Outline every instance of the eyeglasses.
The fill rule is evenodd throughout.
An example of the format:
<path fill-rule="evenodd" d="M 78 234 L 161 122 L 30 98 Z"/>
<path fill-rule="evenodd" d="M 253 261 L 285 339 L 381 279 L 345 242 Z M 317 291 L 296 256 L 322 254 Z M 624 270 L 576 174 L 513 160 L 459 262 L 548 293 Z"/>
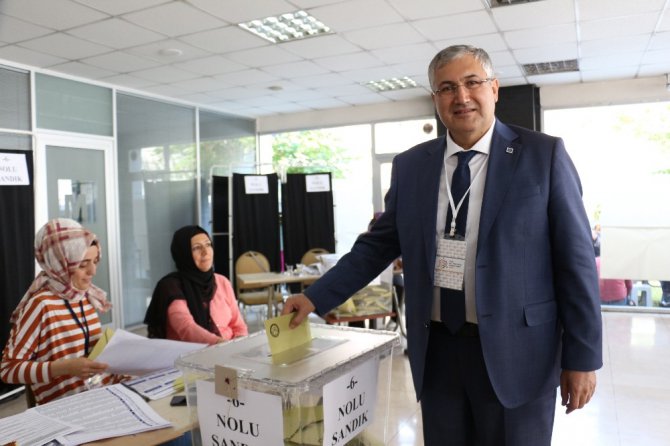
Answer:
<path fill-rule="evenodd" d="M 212 244 L 211 242 L 207 242 L 203 244 L 198 244 L 194 245 L 191 247 L 192 253 L 196 253 L 201 254 L 207 251 L 208 250 L 213 248 Z"/>
<path fill-rule="evenodd" d="M 439 97 L 450 97 L 456 95 L 458 92 L 459 87 L 463 87 L 469 91 L 474 91 L 480 88 L 482 84 L 493 80 L 496 78 L 489 78 L 483 79 L 473 78 L 469 79 L 462 83 L 445 83 L 443 87 L 432 92 Z"/>

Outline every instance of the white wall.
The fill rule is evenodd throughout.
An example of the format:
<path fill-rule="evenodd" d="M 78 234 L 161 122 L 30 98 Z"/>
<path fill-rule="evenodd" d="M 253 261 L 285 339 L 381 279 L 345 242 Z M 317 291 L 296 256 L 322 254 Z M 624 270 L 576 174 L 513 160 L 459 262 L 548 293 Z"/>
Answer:
<path fill-rule="evenodd" d="M 257 123 L 257 131 L 262 134 L 321 128 L 388 121 L 411 119 L 419 117 L 430 116 L 434 115 L 434 107 L 429 94 L 427 93 L 425 99 L 419 99 L 361 106 L 355 106 L 317 111 L 278 115 L 258 118 Z"/>
<path fill-rule="evenodd" d="M 408 119 L 434 114 L 434 107 L 428 92 L 424 100 L 419 99 L 379 104 L 279 115 L 258 118 L 257 130 L 260 134 L 366 123 Z M 657 76 L 630 80 L 617 80 L 587 83 L 542 86 L 540 90 L 541 108 L 547 109 L 662 101 L 670 100 L 670 93 L 666 89 L 666 76 Z"/>

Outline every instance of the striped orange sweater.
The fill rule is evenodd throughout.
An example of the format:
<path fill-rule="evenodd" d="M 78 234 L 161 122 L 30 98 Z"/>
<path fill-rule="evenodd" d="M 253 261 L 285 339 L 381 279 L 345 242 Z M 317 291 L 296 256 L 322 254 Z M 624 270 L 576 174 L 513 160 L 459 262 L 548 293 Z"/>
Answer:
<path fill-rule="evenodd" d="M 85 382 L 80 378 L 72 376 L 51 377 L 51 361 L 67 358 L 74 358 L 84 356 L 85 344 L 85 336 L 83 331 L 73 318 L 62 297 L 52 295 L 49 291 L 42 291 L 29 300 L 11 330 L 9 338 L 5 347 L 0 365 L 0 379 L 7 383 L 25 383 L 31 386 L 37 403 L 42 404 L 61 397 L 87 390 Z M 83 297 L 83 306 L 90 335 L 90 352 L 101 335 L 101 326 L 97 313 L 86 297 Z M 106 385 L 119 380 L 116 375 L 103 374 L 102 384 Z M 78 299 L 69 302 L 82 323 Z"/>

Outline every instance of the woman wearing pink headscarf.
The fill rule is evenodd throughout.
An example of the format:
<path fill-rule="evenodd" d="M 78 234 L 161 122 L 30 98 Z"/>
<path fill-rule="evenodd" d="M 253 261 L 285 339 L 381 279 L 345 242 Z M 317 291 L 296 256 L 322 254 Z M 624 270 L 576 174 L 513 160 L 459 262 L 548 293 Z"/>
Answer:
<path fill-rule="evenodd" d="M 37 276 L 11 316 L 10 321 L 12 326 L 0 365 L 0 379 L 7 383 L 23 383 L 29 385 L 39 405 L 60 397 L 80 392 L 87 389 L 86 379 L 99 374 L 103 385 L 118 381 L 121 377 L 103 373 L 108 366 L 86 358 L 102 334 L 97 311 L 104 312 L 111 308 L 104 291 L 92 284 L 101 254 L 100 244 L 96 236 L 71 219 L 55 219 L 46 223 L 38 232 L 35 239 L 35 257 L 42 270 Z"/>

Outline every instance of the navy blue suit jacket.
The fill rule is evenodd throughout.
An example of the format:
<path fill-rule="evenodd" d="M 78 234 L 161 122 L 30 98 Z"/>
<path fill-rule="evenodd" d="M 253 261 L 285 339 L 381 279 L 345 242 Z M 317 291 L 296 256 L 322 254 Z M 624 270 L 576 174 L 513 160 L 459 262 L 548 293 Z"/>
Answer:
<path fill-rule="evenodd" d="M 496 122 L 492 139 L 481 211 L 476 260 L 476 304 L 481 342 L 485 361 L 494 390 L 504 407 L 518 407 L 559 385 L 560 369 L 591 371 L 602 367 L 602 333 L 598 284 L 589 223 L 582 202 L 580 180 L 560 138 Z M 437 201 L 446 140 L 442 137 L 421 144 L 396 156 L 393 162 L 391 186 L 385 200 L 385 212 L 370 231 L 360 236 L 348 254 L 331 270 L 305 292 L 322 315 L 364 286 L 395 258 L 403 255 L 408 351 L 417 398 L 421 398 L 433 294 L 433 278 L 436 249 Z"/>

